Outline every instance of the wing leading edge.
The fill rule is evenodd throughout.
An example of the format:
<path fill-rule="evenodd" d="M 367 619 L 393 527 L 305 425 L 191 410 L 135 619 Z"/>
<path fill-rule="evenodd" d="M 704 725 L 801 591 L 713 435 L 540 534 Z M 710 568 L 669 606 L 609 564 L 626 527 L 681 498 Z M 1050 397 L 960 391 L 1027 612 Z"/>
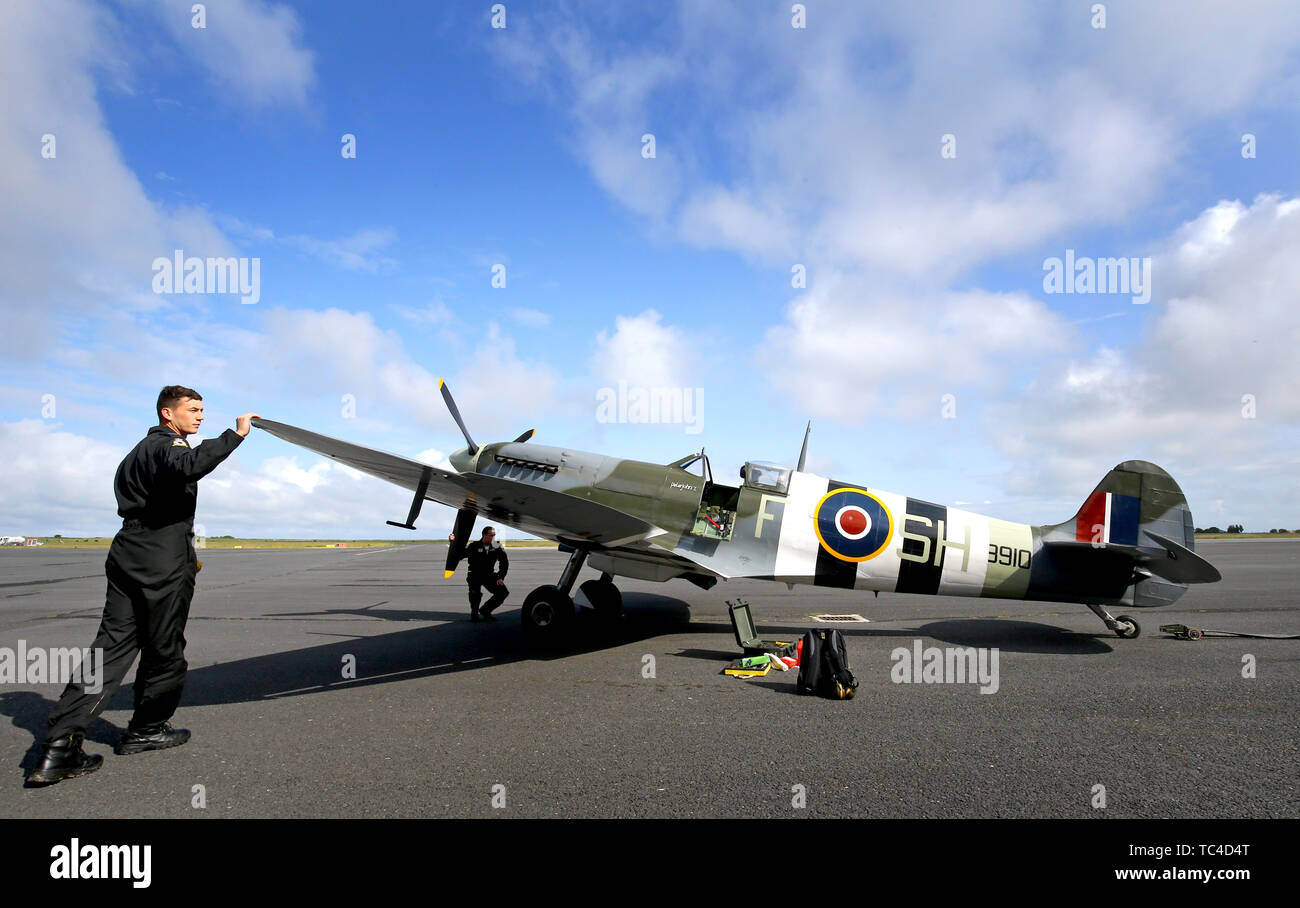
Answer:
<path fill-rule="evenodd" d="M 455 473 L 379 450 L 368 448 L 272 420 L 254 418 L 253 425 L 284 440 L 416 493 L 423 487 L 424 498 L 458 510 L 467 509 L 536 536 L 571 545 L 609 549 L 649 540 L 664 533 L 662 529 L 621 511 L 582 498 L 512 480 L 476 473 Z"/>

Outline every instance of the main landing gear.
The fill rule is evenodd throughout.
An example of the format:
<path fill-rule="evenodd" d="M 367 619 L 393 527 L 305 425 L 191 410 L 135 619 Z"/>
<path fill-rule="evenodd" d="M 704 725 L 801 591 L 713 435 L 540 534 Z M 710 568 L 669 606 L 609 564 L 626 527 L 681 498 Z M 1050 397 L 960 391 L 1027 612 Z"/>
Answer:
<path fill-rule="evenodd" d="M 1130 639 L 1138 637 L 1141 631 L 1140 626 L 1136 620 L 1129 615 L 1112 616 L 1106 609 L 1099 605 L 1089 604 L 1088 607 L 1106 624 L 1107 628 L 1114 632 L 1121 638 Z"/>
<path fill-rule="evenodd" d="M 521 613 L 524 630 L 539 639 L 554 639 L 572 627 L 576 619 L 577 609 L 570 594 L 587 556 L 587 551 L 575 550 L 571 555 L 556 585 L 544 585 L 533 590 L 524 600 Z M 586 581 L 579 588 L 593 607 L 597 620 L 603 623 L 613 623 L 621 614 L 622 598 L 609 573 L 602 573 L 600 578 Z"/>

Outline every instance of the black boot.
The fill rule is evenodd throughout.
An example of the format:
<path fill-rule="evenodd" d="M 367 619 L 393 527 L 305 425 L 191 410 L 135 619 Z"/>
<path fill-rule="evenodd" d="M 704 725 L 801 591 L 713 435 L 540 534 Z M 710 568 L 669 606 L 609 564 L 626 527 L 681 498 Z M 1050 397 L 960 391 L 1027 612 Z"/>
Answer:
<path fill-rule="evenodd" d="M 149 726 L 143 726 L 133 729 L 128 726 L 128 730 L 119 741 L 114 750 L 117 755 L 126 755 L 179 746 L 185 744 L 190 738 L 190 732 L 186 729 L 174 729 L 167 721 Z"/>
<path fill-rule="evenodd" d="M 93 772 L 99 769 L 104 761 L 101 755 L 88 755 L 81 749 L 85 734 L 76 732 L 48 742 L 40 762 L 27 777 L 27 783 L 35 785 L 53 784 L 65 779 L 73 778 Z"/>

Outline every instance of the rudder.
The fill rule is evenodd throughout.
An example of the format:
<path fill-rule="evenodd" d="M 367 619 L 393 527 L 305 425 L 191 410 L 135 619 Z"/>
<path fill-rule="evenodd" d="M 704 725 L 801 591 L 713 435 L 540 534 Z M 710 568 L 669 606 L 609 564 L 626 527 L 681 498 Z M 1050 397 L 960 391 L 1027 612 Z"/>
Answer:
<path fill-rule="evenodd" d="M 1088 543 L 1094 546 L 1159 546 L 1160 536 L 1193 551 L 1195 544 L 1193 519 L 1185 497 L 1174 479 L 1162 468 L 1150 462 L 1134 460 L 1120 463 L 1104 477 L 1071 520 L 1061 524 L 1039 528 L 1045 543 Z M 1170 580 L 1138 567 L 1119 601 L 1138 607 L 1153 607 L 1171 604 L 1187 590 L 1187 584 Z"/>

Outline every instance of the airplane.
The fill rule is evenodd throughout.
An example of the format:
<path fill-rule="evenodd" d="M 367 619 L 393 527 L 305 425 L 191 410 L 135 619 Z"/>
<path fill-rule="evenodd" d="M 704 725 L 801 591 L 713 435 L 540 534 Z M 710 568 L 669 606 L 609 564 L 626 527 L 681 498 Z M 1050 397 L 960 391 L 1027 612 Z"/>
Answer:
<path fill-rule="evenodd" d="M 445 382 L 438 380 L 442 396 L 467 445 L 449 456 L 453 472 L 267 419 L 255 418 L 253 424 L 268 433 L 414 492 L 406 520 L 387 523 L 412 530 L 426 499 L 457 509 L 443 576 L 450 579 L 462 558 L 478 516 L 557 543 L 569 557 L 556 582 L 536 588 L 523 600 L 521 615 L 526 632 L 551 640 L 571 626 L 580 607 L 601 620 L 617 619 L 623 602 L 614 577 L 654 581 L 682 579 L 708 590 L 720 580 L 753 579 L 866 591 L 1054 601 L 1084 604 L 1121 638 L 1137 638 L 1141 625 L 1131 615 L 1112 616 L 1107 607 L 1149 608 L 1170 605 L 1194 583 L 1218 582 L 1221 573 L 1194 551 L 1194 524 L 1185 497 L 1170 475 L 1152 462 L 1127 460 L 1108 472 L 1073 517 L 1059 524 L 1036 526 L 1011 522 L 858 484 L 840 482 L 805 471 L 810 422 L 795 469 L 762 462 L 745 463 L 737 486 L 716 480 L 704 450 L 662 465 L 531 443 L 533 429 L 510 441 L 479 445 L 473 440 Z M 601 574 L 573 589 L 584 565 Z"/>

